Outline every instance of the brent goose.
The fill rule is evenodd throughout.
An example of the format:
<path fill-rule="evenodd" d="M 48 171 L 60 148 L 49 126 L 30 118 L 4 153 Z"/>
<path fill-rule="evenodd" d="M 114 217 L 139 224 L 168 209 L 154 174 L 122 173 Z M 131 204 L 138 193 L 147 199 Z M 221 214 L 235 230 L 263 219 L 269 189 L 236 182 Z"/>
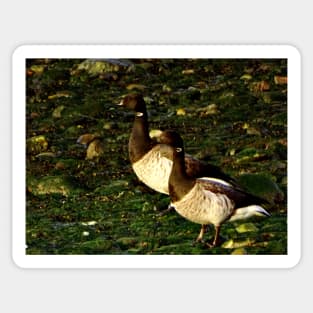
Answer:
<path fill-rule="evenodd" d="M 246 192 L 220 180 L 218 181 L 209 177 L 193 178 L 186 174 L 183 141 L 179 134 L 173 131 L 164 131 L 159 138 L 160 142 L 172 146 L 173 165 L 169 179 L 169 192 L 171 200 L 171 204 L 180 215 L 191 221 L 202 225 L 199 235 L 195 241 L 202 241 L 208 224 L 213 224 L 215 227 L 215 236 L 212 244 L 207 244 L 210 248 L 219 245 L 219 239 L 220 227 L 224 222 L 245 219 L 254 216 L 271 216 L 260 204 L 268 202 L 267 201 Z"/>

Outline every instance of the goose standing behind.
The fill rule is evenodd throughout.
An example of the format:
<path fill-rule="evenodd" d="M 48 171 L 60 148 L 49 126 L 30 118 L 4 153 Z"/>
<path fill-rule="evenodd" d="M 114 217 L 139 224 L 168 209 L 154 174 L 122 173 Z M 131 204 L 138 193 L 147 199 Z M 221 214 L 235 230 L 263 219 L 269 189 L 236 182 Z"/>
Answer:
<path fill-rule="evenodd" d="M 139 179 L 141 181 L 149 187 L 158 192 L 166 194 L 169 194 L 168 186 L 168 182 L 172 167 L 173 162 L 171 149 L 168 145 L 158 143 L 151 139 L 149 135 L 149 130 L 148 119 L 145 101 L 141 95 L 137 94 L 130 94 L 125 96 L 119 104 L 120 105 L 132 110 L 135 111 L 135 118 L 128 145 L 129 151 L 129 155 L 133 170 Z M 221 171 L 218 167 L 201 161 L 186 154 L 185 158 L 186 174 L 190 177 L 195 177 L 208 176 L 224 180 L 235 185 L 237 181 Z"/>
<path fill-rule="evenodd" d="M 219 245 L 219 235 L 221 225 L 227 221 L 233 221 L 248 218 L 254 216 L 271 216 L 260 204 L 268 202 L 258 197 L 254 196 L 223 181 L 217 181 L 208 177 L 198 178 L 192 178 L 188 176 L 185 169 L 184 148 L 182 139 L 178 133 L 171 131 L 164 131 L 160 137 L 160 142 L 172 146 L 173 165 L 169 179 L 169 191 L 171 199 L 171 204 L 180 215 L 191 221 L 202 225 L 200 233 L 195 241 L 202 241 L 207 225 L 212 223 L 215 227 L 215 236 L 212 244 L 207 245 L 213 247 Z"/>

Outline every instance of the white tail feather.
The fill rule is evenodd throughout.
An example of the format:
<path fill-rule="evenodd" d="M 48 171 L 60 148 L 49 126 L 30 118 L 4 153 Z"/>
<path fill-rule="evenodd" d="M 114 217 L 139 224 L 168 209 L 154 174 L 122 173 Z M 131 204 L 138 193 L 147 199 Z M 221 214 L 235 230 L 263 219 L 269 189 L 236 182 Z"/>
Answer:
<path fill-rule="evenodd" d="M 252 206 L 243 207 L 235 210 L 235 212 L 229 220 L 231 222 L 238 220 L 245 219 L 255 216 L 270 216 L 270 215 L 265 209 L 260 206 L 256 205 L 250 205 Z"/>

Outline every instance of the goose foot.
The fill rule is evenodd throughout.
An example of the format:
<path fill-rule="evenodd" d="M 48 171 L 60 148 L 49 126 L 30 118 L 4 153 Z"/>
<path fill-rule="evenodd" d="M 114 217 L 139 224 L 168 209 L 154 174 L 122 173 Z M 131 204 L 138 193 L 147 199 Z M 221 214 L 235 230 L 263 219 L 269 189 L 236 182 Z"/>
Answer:
<path fill-rule="evenodd" d="M 218 240 L 218 242 L 214 242 L 214 241 L 210 243 L 210 242 L 205 241 L 204 239 L 198 240 L 197 239 L 193 241 L 191 245 L 194 247 L 195 246 L 198 244 L 200 244 L 204 246 L 205 247 L 210 249 L 211 248 L 217 247 L 220 243 Z"/>
<path fill-rule="evenodd" d="M 198 243 L 206 244 L 205 243 L 205 239 L 204 241 L 203 237 L 207 230 L 207 225 L 201 225 L 201 229 L 199 234 L 195 240 L 193 241 L 192 246 L 194 246 Z"/>
<path fill-rule="evenodd" d="M 201 225 L 201 229 L 199 234 L 196 240 L 196 242 L 203 242 L 203 237 L 204 235 L 207 231 L 207 225 Z"/>
<path fill-rule="evenodd" d="M 215 226 L 215 233 L 213 242 L 211 243 L 208 242 L 203 239 L 205 233 L 206 233 L 208 226 L 209 225 L 201 225 L 201 229 L 199 234 L 195 241 L 193 242 L 192 246 L 194 246 L 198 243 L 204 244 L 207 248 L 213 248 L 218 246 L 225 240 L 221 240 L 220 231 L 220 226 Z"/>
<path fill-rule="evenodd" d="M 212 248 L 217 247 L 218 246 L 220 242 L 218 241 L 213 241 L 212 243 L 206 242 L 205 243 L 206 247 L 211 249 Z"/>
<path fill-rule="evenodd" d="M 214 239 L 212 243 L 206 243 L 206 245 L 208 248 L 212 248 L 216 247 L 221 244 L 220 237 L 220 226 L 215 226 L 215 234 Z"/>

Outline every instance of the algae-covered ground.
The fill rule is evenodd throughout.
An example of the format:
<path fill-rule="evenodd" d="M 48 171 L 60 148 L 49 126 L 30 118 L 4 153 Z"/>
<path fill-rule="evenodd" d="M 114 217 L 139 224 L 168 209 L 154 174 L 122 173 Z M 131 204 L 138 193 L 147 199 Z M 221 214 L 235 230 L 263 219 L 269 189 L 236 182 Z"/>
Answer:
<path fill-rule="evenodd" d="M 128 60 L 38 59 L 28 59 L 26 66 L 27 93 L 26 98 L 26 181 L 27 185 L 26 214 L 26 228 L 27 254 L 287 254 L 287 61 L 282 59 L 245 60 L 237 59 L 132 59 Z M 240 184 L 252 192 L 268 199 L 272 204 L 266 206 L 272 217 L 224 224 L 221 233 L 224 243 L 219 247 L 210 249 L 203 244 L 193 244 L 201 226 L 186 220 L 173 211 L 160 215 L 170 202 L 167 196 L 157 193 L 140 183 L 132 171 L 128 157 L 128 140 L 133 120 L 133 113 L 117 106 L 122 96 L 131 92 L 141 92 L 146 100 L 151 129 L 173 129 L 179 131 L 184 140 L 187 152 L 203 160 L 222 167 L 225 172 L 239 180 Z M 76 142 L 81 135 L 97 139 L 96 144 L 87 152 L 86 147 Z M 210 228 L 205 237 L 211 241 L 214 228 Z"/>

